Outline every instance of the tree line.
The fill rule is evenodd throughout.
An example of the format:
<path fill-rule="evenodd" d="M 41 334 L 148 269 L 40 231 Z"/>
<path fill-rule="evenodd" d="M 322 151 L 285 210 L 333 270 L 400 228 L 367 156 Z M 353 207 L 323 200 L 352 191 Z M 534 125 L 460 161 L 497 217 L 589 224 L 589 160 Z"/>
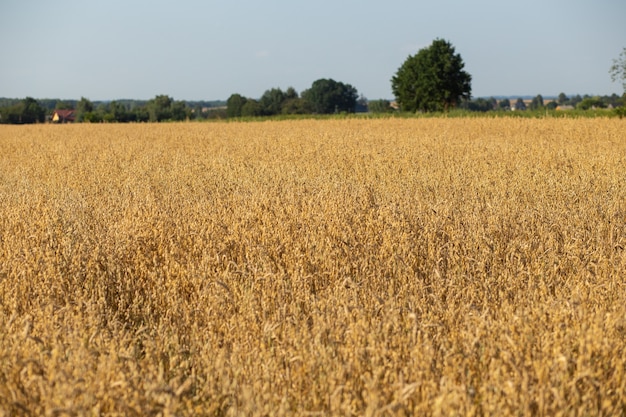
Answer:
<path fill-rule="evenodd" d="M 504 98 L 499 100 L 493 97 L 487 98 L 479 98 L 462 101 L 459 106 L 459 108 L 470 111 L 482 112 L 495 111 L 522 110 L 554 110 L 558 108 L 567 109 L 587 110 L 592 109 L 615 108 L 623 105 L 623 98 L 615 94 L 602 96 L 576 95 L 569 97 L 564 93 L 560 93 L 555 99 L 545 100 L 541 94 L 532 98 L 528 104 L 522 97 L 513 102 L 508 98 Z"/>
<path fill-rule="evenodd" d="M 166 95 L 159 95 L 146 102 L 131 100 L 120 100 L 96 104 L 84 97 L 77 101 L 56 101 L 53 108 L 47 108 L 45 104 L 30 97 L 17 102 L 9 99 L 0 100 L 0 123 L 22 124 L 43 122 L 56 110 L 74 109 L 73 121 L 80 122 L 147 122 L 180 121 L 197 119 L 270 116 L 296 114 L 317 114 L 350 113 L 367 110 L 367 100 L 363 97 L 359 97 L 357 89 L 349 84 L 329 79 L 319 79 L 299 95 L 292 86 L 285 91 L 278 88 L 270 88 L 258 99 L 248 98 L 238 94 L 232 94 L 226 102 L 200 102 L 192 103 L 176 100 Z"/>
<path fill-rule="evenodd" d="M 212 117 L 219 117 L 225 103 L 221 101 L 178 101 L 166 95 L 158 95 L 154 98 L 146 101 L 138 100 L 118 100 L 102 102 L 95 102 L 83 97 L 79 100 L 64 100 L 48 99 L 36 100 L 30 96 L 22 100 L 14 99 L 0 99 L 0 123 L 11 124 L 41 123 L 50 119 L 55 110 L 73 110 L 72 120 L 76 122 L 156 122 L 168 120 L 175 121 L 180 121 L 192 119 L 206 119 Z"/>
<path fill-rule="evenodd" d="M 284 91 L 279 88 L 267 89 L 259 99 L 248 98 L 236 93 L 231 95 L 223 105 L 208 108 L 201 103 L 178 101 L 166 95 L 158 95 L 147 102 L 127 101 L 112 101 L 96 105 L 84 97 L 74 103 L 56 102 L 55 109 L 70 108 L 74 109 L 73 120 L 80 122 L 145 122 L 178 121 L 213 117 L 229 118 L 307 114 L 351 113 L 361 111 L 380 113 L 397 111 L 413 113 L 418 112 L 447 112 L 455 108 L 471 111 L 524 110 L 553 109 L 560 105 L 583 110 L 595 108 L 621 107 L 626 99 L 626 48 L 608 71 L 613 81 L 622 81 L 625 92 L 623 96 L 576 96 L 569 98 L 562 92 L 556 100 L 545 101 L 541 95 L 535 96 L 528 104 L 520 97 L 514 104 L 508 99 L 483 98 L 471 99 L 471 76 L 464 68 L 464 62 L 451 43 L 442 39 L 435 39 L 430 46 L 424 48 L 406 59 L 391 79 L 392 91 L 396 99 L 395 103 L 385 100 L 367 101 L 352 85 L 330 79 L 319 79 L 300 94 L 291 86 Z M 0 99 L 0 122 L 17 124 L 44 122 L 50 113 L 38 100 L 28 97 L 20 101 L 8 103 Z M 619 114 L 624 113 L 622 107 Z"/>
<path fill-rule="evenodd" d="M 283 91 L 279 88 L 273 88 L 266 90 L 259 100 L 245 97 L 239 94 L 233 94 L 227 99 L 226 113 L 227 117 L 246 117 L 303 114 L 318 114 L 351 113 L 358 111 L 367 111 L 367 100 L 363 97 L 359 98 L 357 89 L 349 84 L 329 79 L 319 79 L 314 82 L 310 88 L 305 90 L 300 95 L 292 86 Z"/>

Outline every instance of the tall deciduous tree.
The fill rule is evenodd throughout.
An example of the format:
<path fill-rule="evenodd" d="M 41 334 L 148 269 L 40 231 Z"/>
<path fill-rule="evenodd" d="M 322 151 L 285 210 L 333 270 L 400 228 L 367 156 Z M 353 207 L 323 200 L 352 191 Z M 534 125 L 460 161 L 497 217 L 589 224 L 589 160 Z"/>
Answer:
<path fill-rule="evenodd" d="M 291 100 L 296 99 L 298 98 L 298 94 L 296 90 L 292 87 L 288 87 L 285 93 L 285 100 Z"/>
<path fill-rule="evenodd" d="M 263 115 L 263 111 L 261 106 L 257 100 L 251 99 L 247 99 L 241 110 L 241 116 L 246 117 L 255 117 Z"/>
<path fill-rule="evenodd" d="M 529 107 L 530 107 L 530 110 L 536 110 L 541 108 L 544 107 L 544 103 L 542 95 L 541 96 L 540 94 L 535 97 L 532 100 Z"/>
<path fill-rule="evenodd" d="M 273 88 L 266 91 L 260 99 L 259 103 L 261 107 L 262 114 L 268 116 L 280 114 L 282 109 L 282 105 L 285 100 L 286 96 L 284 92 L 279 88 Z"/>
<path fill-rule="evenodd" d="M 460 55 L 456 53 L 452 44 L 446 40 L 436 39 L 429 47 L 421 49 L 417 54 L 408 57 L 392 79 L 392 90 L 400 106 L 403 111 L 446 111 L 454 107 L 463 99 L 469 100 L 471 93 L 471 75 L 464 70 L 464 63 Z"/>
<path fill-rule="evenodd" d="M 89 121 L 93 121 L 94 115 L 94 106 L 92 102 L 85 97 L 81 97 L 77 104 L 76 109 L 76 119 L 78 122 Z"/>
<path fill-rule="evenodd" d="M 239 94 L 235 93 L 230 96 L 227 100 L 227 110 L 226 108 L 227 117 L 242 117 L 242 110 L 247 100 L 246 98 Z"/>
<path fill-rule="evenodd" d="M 171 111 L 171 107 L 174 100 L 170 97 L 166 95 L 157 95 L 154 99 L 150 100 L 147 105 L 150 119 L 150 121 L 156 122 L 165 120 L 170 119 L 172 115 Z"/>
<path fill-rule="evenodd" d="M 20 104 L 21 108 L 20 123 L 33 123 L 44 122 L 45 116 L 45 109 L 40 105 L 38 101 L 31 97 L 26 97 Z"/>
<path fill-rule="evenodd" d="M 282 101 L 281 112 L 283 114 L 308 114 L 312 112 L 307 101 L 300 97 L 299 96 L 297 91 L 292 87 L 288 87 L 285 93 L 285 98 L 283 102 Z"/>
<path fill-rule="evenodd" d="M 170 116 L 171 120 L 176 121 L 183 121 L 189 118 L 191 114 L 190 110 L 186 105 L 185 101 L 173 101 L 170 106 Z"/>
<path fill-rule="evenodd" d="M 330 79 L 317 79 L 312 85 L 310 89 L 303 91 L 301 95 L 304 100 L 308 102 L 313 112 L 320 114 L 331 114 L 337 112 L 347 112 L 351 113 L 355 111 L 358 95 L 357 89 L 350 85 Z"/>

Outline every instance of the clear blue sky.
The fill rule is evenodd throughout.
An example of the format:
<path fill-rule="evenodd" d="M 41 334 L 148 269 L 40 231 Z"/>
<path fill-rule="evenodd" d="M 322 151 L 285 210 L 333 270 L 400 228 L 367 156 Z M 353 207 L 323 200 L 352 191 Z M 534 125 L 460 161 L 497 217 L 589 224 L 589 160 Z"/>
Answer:
<path fill-rule="evenodd" d="M 24 97 L 104 100 L 120 98 L 148 99 L 164 93 L 178 100 L 226 99 L 234 92 L 255 99 L 274 86 L 285 90 L 290 85 L 300 92 L 322 77 L 350 84 L 369 99 L 393 98 L 389 81 L 406 58 L 438 38 L 449 40 L 461 55 L 472 78 L 472 96 L 510 95 L 621 94 L 621 83 L 612 83 L 607 70 L 626 45 L 626 1 L 622 0 L 432 0 L 428 1 L 334 0 L 301 1 L 291 0 L 166 0 L 48 1 L 38 0 L 3 0 L 0 6 L 0 97 Z"/>

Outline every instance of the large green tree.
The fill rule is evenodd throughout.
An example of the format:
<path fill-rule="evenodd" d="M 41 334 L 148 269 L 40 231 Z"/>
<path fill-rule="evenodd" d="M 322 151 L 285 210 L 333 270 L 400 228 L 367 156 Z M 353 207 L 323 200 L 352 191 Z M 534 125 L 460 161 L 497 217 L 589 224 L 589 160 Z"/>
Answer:
<path fill-rule="evenodd" d="M 280 114 L 282 110 L 282 105 L 286 98 L 286 94 L 279 88 L 273 88 L 266 91 L 260 99 L 259 102 L 261 109 L 262 114 L 268 116 Z"/>
<path fill-rule="evenodd" d="M 338 112 L 347 112 L 351 113 L 355 111 L 358 95 L 356 88 L 350 85 L 330 79 L 319 79 L 314 81 L 310 89 L 303 91 L 301 95 L 303 99 L 307 102 L 314 113 L 323 114 L 330 114 Z"/>
<path fill-rule="evenodd" d="M 433 111 L 446 111 L 458 105 L 461 99 L 469 100 L 471 93 L 471 75 L 464 70 L 464 62 L 451 43 L 441 39 L 436 39 L 429 47 L 421 49 L 417 54 L 408 57 L 392 79 L 392 90 L 402 110 L 411 112 L 420 111 L 428 112 Z"/>
<path fill-rule="evenodd" d="M 38 101 L 31 97 L 26 97 L 22 102 L 22 123 L 31 123 L 44 122 L 45 118 L 45 109 L 40 105 Z"/>
<path fill-rule="evenodd" d="M 530 110 L 537 110 L 543 107 L 544 107 L 544 102 L 543 98 L 541 94 L 540 94 L 536 96 L 532 99 L 532 100 L 529 107 Z"/>
<path fill-rule="evenodd" d="M 242 117 L 242 110 L 247 101 L 247 99 L 241 95 L 236 93 L 230 96 L 227 100 L 227 110 L 226 108 L 227 117 Z"/>
<path fill-rule="evenodd" d="M 281 112 L 283 114 L 308 114 L 312 112 L 309 106 L 308 102 L 299 96 L 296 90 L 292 87 L 288 87 L 285 93 L 285 98 L 283 102 L 282 101 Z"/>
<path fill-rule="evenodd" d="M 88 99 L 84 97 L 81 97 L 77 104 L 76 109 L 76 121 L 80 122 L 87 121 L 92 122 L 90 121 L 95 121 L 94 106 L 92 102 Z"/>
<path fill-rule="evenodd" d="M 598 95 L 594 97 L 586 97 L 576 105 L 576 108 L 582 110 L 586 110 L 598 108 L 602 108 L 606 107 L 606 106 Z"/>
<path fill-rule="evenodd" d="M 42 107 L 38 101 L 31 97 L 27 97 L 18 103 L 18 104 L 0 109 L 0 123 L 19 124 L 26 124 L 44 122 L 46 110 Z"/>
<path fill-rule="evenodd" d="M 120 122 L 124 123 L 129 121 L 129 117 L 128 112 L 125 106 L 121 103 L 117 101 L 111 101 L 108 106 L 108 111 L 105 116 L 104 120 L 108 122 Z"/>
<path fill-rule="evenodd" d="M 257 100 L 251 99 L 247 99 L 245 103 L 241 109 L 241 117 L 255 117 L 263 115 L 263 110 L 261 106 Z"/>
<path fill-rule="evenodd" d="M 173 101 L 170 106 L 170 116 L 171 120 L 176 121 L 183 121 L 189 119 L 191 116 L 191 110 L 187 106 L 185 102 L 181 100 Z"/>
<path fill-rule="evenodd" d="M 171 111 L 171 107 L 174 100 L 170 97 L 166 95 L 157 95 L 154 99 L 150 100 L 147 105 L 149 116 L 149 120 L 153 122 L 157 122 L 170 119 L 172 115 Z"/>

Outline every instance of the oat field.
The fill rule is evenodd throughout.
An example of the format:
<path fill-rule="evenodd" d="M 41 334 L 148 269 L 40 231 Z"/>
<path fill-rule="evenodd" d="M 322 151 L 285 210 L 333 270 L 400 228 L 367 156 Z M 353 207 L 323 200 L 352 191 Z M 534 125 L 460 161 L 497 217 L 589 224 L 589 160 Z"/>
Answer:
<path fill-rule="evenodd" d="M 326 120 L 118 125 L 66 125 L 0 126 L 0 416 L 626 416 L 626 122 L 618 119 L 431 119 Z"/>

